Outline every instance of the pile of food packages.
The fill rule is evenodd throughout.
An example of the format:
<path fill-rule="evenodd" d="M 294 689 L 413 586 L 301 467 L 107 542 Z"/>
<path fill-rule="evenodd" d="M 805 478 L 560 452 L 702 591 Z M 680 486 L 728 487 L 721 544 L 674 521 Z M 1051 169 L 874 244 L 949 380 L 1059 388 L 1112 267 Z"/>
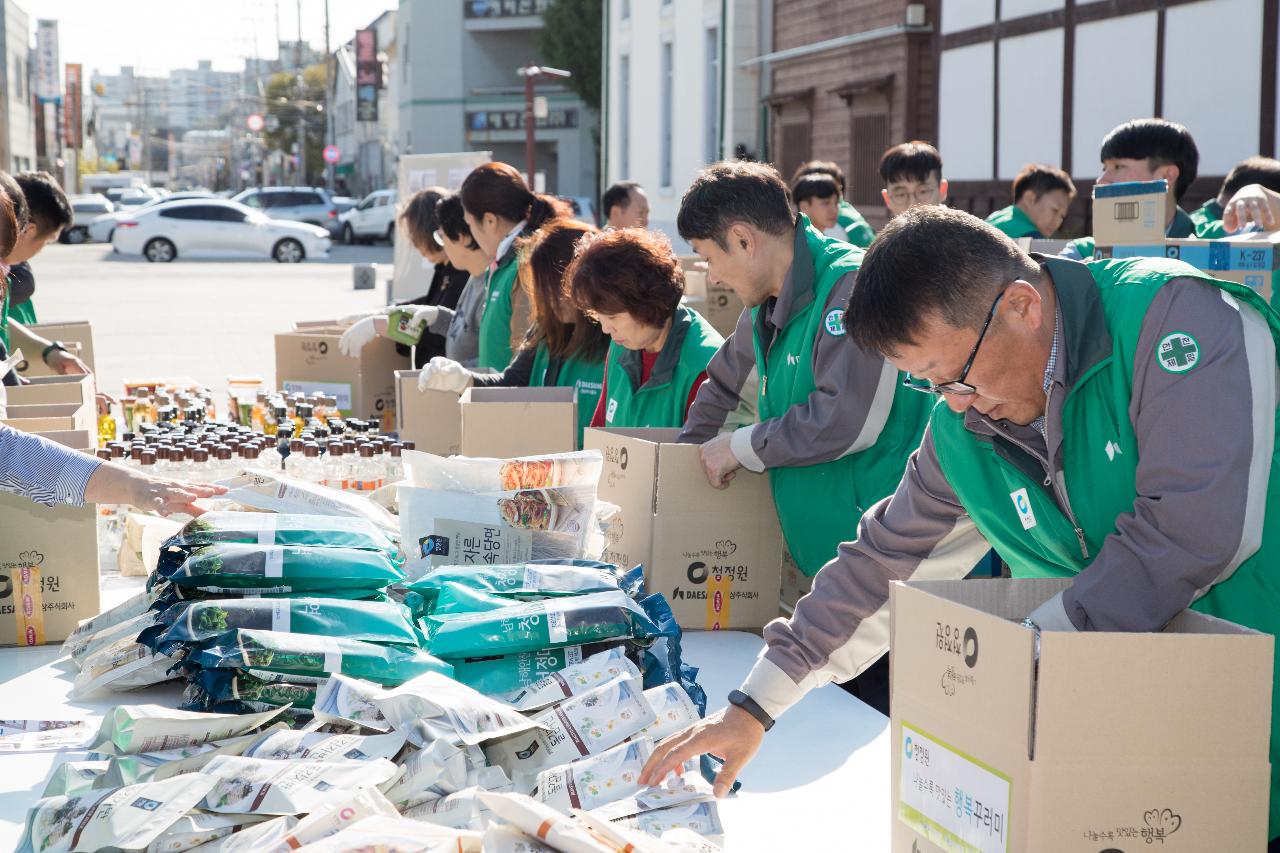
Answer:
<path fill-rule="evenodd" d="M 114 706 L 96 730 L 65 731 L 55 740 L 84 750 L 84 759 L 61 763 L 27 816 L 21 851 L 274 851 L 715 851 L 724 833 L 708 779 L 716 768 L 708 755 L 651 789 L 639 786 L 639 775 L 656 742 L 694 722 L 705 712 L 705 695 L 681 657 L 681 633 L 663 596 L 645 593 L 642 567 L 617 567 L 590 559 L 615 509 L 595 500 L 600 454 L 587 452 L 518 460 L 448 459 L 409 452 L 398 499 L 388 505 L 266 472 L 244 473 L 222 509 L 192 519 L 163 545 L 145 592 L 82 624 L 64 646 L 79 671 L 73 695 L 98 698 L 177 679 L 185 683 L 180 708 L 131 703 Z"/>

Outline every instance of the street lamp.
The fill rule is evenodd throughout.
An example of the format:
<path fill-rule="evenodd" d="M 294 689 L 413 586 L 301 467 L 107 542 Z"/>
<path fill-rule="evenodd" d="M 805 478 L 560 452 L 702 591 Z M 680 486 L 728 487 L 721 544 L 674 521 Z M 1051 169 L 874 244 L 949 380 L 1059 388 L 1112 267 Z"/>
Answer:
<path fill-rule="evenodd" d="M 539 78 L 551 78 L 566 79 L 572 76 L 570 71 L 530 64 L 519 68 L 518 73 L 524 78 L 525 92 L 525 100 L 524 121 L 525 127 L 527 179 L 530 190 L 536 192 L 535 181 L 535 134 L 534 91 L 535 81 Z"/>

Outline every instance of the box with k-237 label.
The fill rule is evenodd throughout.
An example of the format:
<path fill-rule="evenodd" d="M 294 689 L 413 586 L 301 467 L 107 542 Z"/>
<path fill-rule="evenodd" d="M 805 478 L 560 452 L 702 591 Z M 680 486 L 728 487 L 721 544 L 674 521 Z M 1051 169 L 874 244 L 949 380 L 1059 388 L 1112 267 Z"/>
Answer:
<path fill-rule="evenodd" d="M 1265 849 L 1267 841 L 1273 637 L 1195 611 L 1184 611 L 1159 633 L 1063 632 L 1031 630 L 1020 621 L 1070 583 L 1059 579 L 979 579 L 896 583 L 891 587 L 893 853 L 929 853 L 964 850 L 985 853 L 1130 853 L 1157 849 L 1169 853 Z"/>

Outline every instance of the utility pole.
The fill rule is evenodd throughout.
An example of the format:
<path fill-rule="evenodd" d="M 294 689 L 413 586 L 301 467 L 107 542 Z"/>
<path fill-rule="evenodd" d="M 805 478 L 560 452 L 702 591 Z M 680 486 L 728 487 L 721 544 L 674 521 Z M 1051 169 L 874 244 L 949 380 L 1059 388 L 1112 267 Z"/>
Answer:
<path fill-rule="evenodd" d="M 326 147 L 333 145 L 335 132 L 333 112 L 334 86 L 336 75 L 331 52 L 330 31 L 329 0 L 324 0 L 325 22 L 325 101 L 324 110 Z M 326 187 L 330 194 L 334 193 L 336 164 L 326 163 Z"/>
<path fill-rule="evenodd" d="M 297 96 L 298 101 L 304 100 L 305 92 L 305 81 L 303 71 L 302 46 L 302 23 L 301 0 L 296 0 L 297 26 L 297 40 L 295 46 L 295 56 Z M 300 104 L 298 110 L 298 123 L 296 132 L 298 157 L 296 177 L 298 186 L 306 184 L 306 151 L 305 118 Z"/>
<path fill-rule="evenodd" d="M 518 69 L 518 74 L 524 78 L 525 86 L 525 99 L 524 118 L 525 132 L 527 181 L 530 191 L 536 192 L 536 145 L 535 130 L 536 120 L 534 102 L 534 94 L 535 80 L 540 77 L 566 79 L 572 76 L 569 71 L 544 66 L 540 67 L 531 63 Z"/>

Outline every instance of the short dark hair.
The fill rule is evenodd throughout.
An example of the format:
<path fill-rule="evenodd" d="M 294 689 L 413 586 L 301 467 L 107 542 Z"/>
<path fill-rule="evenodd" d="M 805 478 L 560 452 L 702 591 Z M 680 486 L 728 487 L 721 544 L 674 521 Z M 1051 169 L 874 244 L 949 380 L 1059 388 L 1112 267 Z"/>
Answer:
<path fill-rule="evenodd" d="M 1117 159 L 1147 160 L 1158 165 L 1176 165 L 1180 173 L 1174 187 L 1175 199 L 1180 199 L 1197 176 L 1199 157 L 1197 146 L 1189 131 L 1181 124 L 1158 118 L 1130 120 L 1113 129 L 1104 139 L 1101 147 L 1100 160 Z"/>
<path fill-rule="evenodd" d="M 802 177 L 793 184 L 791 192 L 794 201 L 798 206 L 800 202 L 816 198 L 824 199 L 840 196 L 840 187 L 834 178 L 826 174 L 811 174 Z"/>
<path fill-rule="evenodd" d="M 641 323 L 660 329 L 676 311 L 684 292 L 684 273 L 668 239 L 660 233 L 638 228 L 626 228 L 601 233 L 580 242 L 574 259 L 565 275 L 570 297 L 579 310 L 607 314 L 629 314 Z"/>
<path fill-rule="evenodd" d="M 774 167 L 768 164 L 742 161 L 724 161 L 700 171 L 683 197 L 677 219 L 678 232 L 685 241 L 712 239 L 723 249 L 727 248 L 726 232 L 733 223 L 743 222 L 767 234 L 779 236 L 789 233 L 795 227 L 796 217 L 791 207 L 788 189 Z"/>
<path fill-rule="evenodd" d="M 511 165 L 499 162 L 490 162 L 482 165 L 471 171 L 464 180 L 459 191 L 465 209 L 478 219 L 487 212 L 512 222 L 526 221 L 529 231 L 535 230 L 551 219 L 572 216 L 572 211 L 568 204 L 553 196 L 533 193 L 529 189 L 522 174 Z"/>
<path fill-rule="evenodd" d="M 826 174 L 835 179 L 839 187 L 840 194 L 844 195 L 847 191 L 846 177 L 844 172 L 838 164 L 833 161 L 811 160 L 800 165 L 793 174 L 790 185 L 794 187 L 803 176 L 815 174 Z"/>
<path fill-rule="evenodd" d="M 890 147 L 883 154 L 878 168 L 884 185 L 903 179 L 913 179 L 923 182 L 935 173 L 941 179 L 943 163 L 939 150 L 930 143 L 918 140 L 914 140 Z"/>
<path fill-rule="evenodd" d="M 54 177 L 48 171 L 25 171 L 17 175 L 15 179 L 26 199 L 30 220 L 36 224 L 37 235 L 44 236 L 68 227 L 74 222 L 74 213 L 67 196 Z"/>
<path fill-rule="evenodd" d="M 1070 199 L 1076 196 L 1076 189 L 1069 175 L 1062 169 L 1047 164 L 1027 164 L 1018 174 L 1012 183 L 1013 201 L 1016 204 L 1026 192 L 1030 191 L 1036 200 L 1040 199 L 1045 193 L 1060 190 L 1066 193 Z"/>
<path fill-rule="evenodd" d="M 603 360 L 610 339 L 595 321 L 581 315 L 575 323 L 567 324 L 560 320 L 557 309 L 566 293 L 566 272 L 573 261 L 579 241 L 599 232 L 595 226 L 572 219 L 559 218 L 548 223 L 528 237 L 517 242 L 520 260 L 518 270 L 520 284 L 529 295 L 532 308 L 532 331 L 525 344 L 526 348 L 544 342 L 552 357 L 565 358 L 577 355 L 591 361 Z"/>
<path fill-rule="evenodd" d="M 955 328 L 980 328 L 986 318 L 991 302 L 999 288 L 1018 278 L 1039 279 L 1036 264 L 999 230 L 966 212 L 938 205 L 916 206 L 891 220 L 864 256 L 845 314 L 849 337 L 865 351 L 893 355 L 901 344 L 915 344 L 923 322 L 933 314 Z"/>
<path fill-rule="evenodd" d="M 1280 161 L 1270 157 L 1254 156 L 1242 161 L 1232 168 L 1224 180 L 1218 196 L 1230 197 L 1244 187 L 1257 183 L 1275 192 L 1280 192 Z"/>
<path fill-rule="evenodd" d="M 643 189 L 637 181 L 626 180 L 613 183 L 604 193 L 601 200 L 602 215 L 607 219 L 614 207 L 620 207 L 625 211 L 630 205 L 632 200 L 631 196 L 632 190 Z"/>
<path fill-rule="evenodd" d="M 24 193 L 13 176 L 6 172 L 0 170 L 0 187 L 8 196 L 13 206 L 18 231 L 25 228 L 30 221 L 30 211 Z"/>
<path fill-rule="evenodd" d="M 451 241 L 464 243 L 464 248 L 477 249 L 478 245 L 475 240 L 465 219 L 464 210 L 460 196 L 456 193 L 448 193 L 437 201 L 435 213 L 440 231 Z"/>
<path fill-rule="evenodd" d="M 439 226 L 436 210 L 438 202 L 449 193 L 445 188 L 436 186 L 423 189 L 415 193 L 403 207 L 398 217 L 403 224 L 412 244 L 417 248 L 439 252 L 444 249 L 435 238 L 435 233 Z"/>

